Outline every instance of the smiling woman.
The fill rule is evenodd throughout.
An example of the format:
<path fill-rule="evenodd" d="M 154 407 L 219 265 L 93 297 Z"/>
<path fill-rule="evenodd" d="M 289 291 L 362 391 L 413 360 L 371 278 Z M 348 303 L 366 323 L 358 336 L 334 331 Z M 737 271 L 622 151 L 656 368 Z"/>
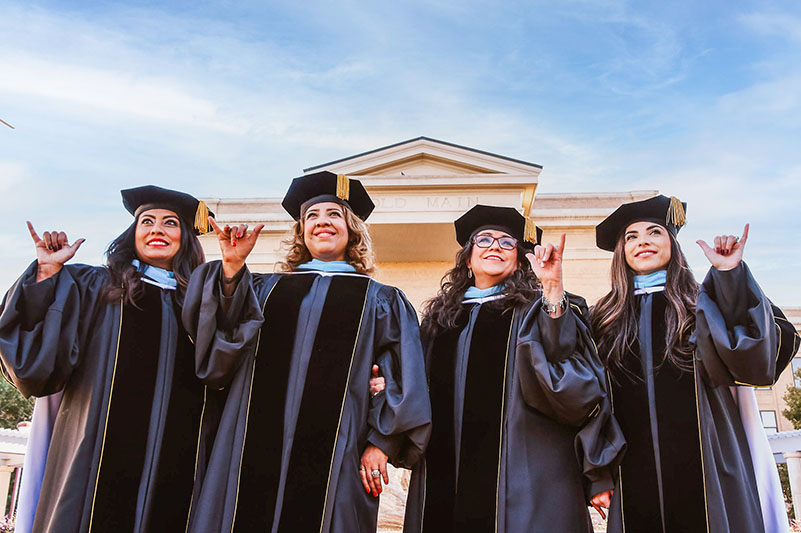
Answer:
<path fill-rule="evenodd" d="M 612 485 L 611 469 L 616 466 L 623 448 L 622 437 L 611 415 L 604 372 L 592 342 L 583 298 L 565 293 L 562 283 L 563 234 L 558 245 L 536 245 L 542 233 L 513 208 L 477 205 L 455 222 L 457 242 L 462 246 L 453 268 L 444 276 L 439 294 L 428 302 L 422 324 L 432 406 L 432 436 L 424 459 L 412 474 L 404 526 L 405 532 L 484 531 L 509 532 L 530 531 L 591 532 L 587 503 L 607 507 Z"/>
<path fill-rule="evenodd" d="M 741 238 L 730 235 L 716 236 L 713 247 L 697 241 L 712 266 L 701 286 L 695 281 L 676 237 L 685 222 L 686 204 L 662 195 L 621 206 L 596 227 L 597 246 L 614 253 L 611 270 L 612 290 L 592 309 L 592 321 L 600 354 L 609 371 L 614 410 L 629 446 L 616 477 L 616 486 L 608 526 L 610 532 L 637 531 L 783 532 L 789 529 L 776 469 L 761 423 L 751 385 L 772 385 L 798 349 L 799 341 L 794 328 L 764 294 L 742 260 L 750 226 L 746 225 Z"/>
<path fill-rule="evenodd" d="M 70 243 L 65 232 L 46 232 L 40 237 L 29 222 L 37 258 L 9 291 L 0 309 L 0 354 L 4 375 L 26 396 L 48 396 L 43 403 L 37 402 L 19 505 L 18 531 L 54 532 L 59 531 L 176 531 L 185 529 L 192 497 L 193 484 L 199 457 L 204 457 L 208 422 L 203 415 L 208 400 L 203 384 L 195 378 L 191 341 L 179 322 L 181 303 L 191 271 L 204 260 L 193 222 L 207 219 L 205 204 L 186 194 L 150 185 L 122 191 L 123 203 L 136 221 L 107 247 L 107 266 L 67 264 L 84 240 Z"/>
<path fill-rule="evenodd" d="M 359 180 L 322 172 L 294 179 L 282 204 L 296 222 L 287 240 L 288 253 L 277 274 L 251 274 L 244 264 L 262 228 L 261 224 L 249 233 L 246 226 L 215 228 L 224 259 L 209 263 L 194 272 L 189 286 L 184 321 L 191 332 L 197 332 L 196 353 L 198 368 L 206 384 L 227 388 L 227 397 L 219 431 L 190 526 L 192 532 L 310 531 L 331 532 L 375 531 L 381 485 L 388 483 L 387 462 L 409 468 L 419 460 L 430 434 L 430 409 L 416 313 L 399 289 L 372 281 L 373 257 L 365 221 L 375 206 Z M 383 369 L 387 390 L 375 397 L 367 392 L 373 364 Z"/>

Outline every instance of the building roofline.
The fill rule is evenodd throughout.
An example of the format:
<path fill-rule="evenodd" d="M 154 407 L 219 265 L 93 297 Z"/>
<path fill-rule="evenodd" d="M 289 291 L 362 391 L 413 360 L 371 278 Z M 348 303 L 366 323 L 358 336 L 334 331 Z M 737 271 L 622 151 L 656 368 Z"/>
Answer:
<path fill-rule="evenodd" d="M 357 158 L 417 141 L 424 140 L 441 144 L 447 146 L 461 149 L 484 155 L 490 156 L 508 161 L 533 167 L 541 170 L 543 167 L 541 165 L 501 155 L 486 151 L 452 143 L 424 136 L 410 139 L 389 145 L 381 147 L 343 158 L 303 169 L 304 173 Z"/>
<path fill-rule="evenodd" d="M 797 438 L 801 437 L 801 430 L 788 430 L 790 431 L 785 431 L 772 434 L 767 436 L 768 440 L 779 440 L 793 438 Z"/>

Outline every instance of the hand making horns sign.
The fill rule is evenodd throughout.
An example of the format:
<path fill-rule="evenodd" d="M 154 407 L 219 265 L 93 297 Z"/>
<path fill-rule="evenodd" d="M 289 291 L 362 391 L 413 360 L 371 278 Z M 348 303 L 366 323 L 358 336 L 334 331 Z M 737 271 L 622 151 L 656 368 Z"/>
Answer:
<path fill-rule="evenodd" d="M 734 235 L 719 235 L 714 238 L 714 248 L 710 247 L 704 240 L 700 240 L 696 241 L 712 265 L 719 270 L 726 271 L 737 267 L 742 260 L 745 246 L 748 238 L 749 228 L 749 224 L 746 224 L 741 238 Z"/>
<path fill-rule="evenodd" d="M 221 229 L 213 218 L 209 216 L 209 221 L 217 237 L 223 257 L 222 259 L 223 273 L 226 278 L 233 278 L 243 267 L 246 259 L 253 249 L 264 224 L 259 224 L 250 232 L 247 231 L 248 227 L 247 224 L 236 225 L 232 227 L 226 224 L 224 228 Z"/>
<path fill-rule="evenodd" d="M 544 297 L 550 302 L 556 303 L 561 301 L 564 295 L 562 264 L 566 237 L 566 233 L 562 233 L 560 239 L 560 243 L 556 245 L 549 243 L 545 245 L 537 245 L 532 253 L 527 253 L 526 256 L 535 274 L 542 284 L 543 292 Z M 562 314 L 560 310 L 551 315 L 557 317 Z"/>
<path fill-rule="evenodd" d="M 38 267 L 36 282 L 40 282 L 58 273 L 66 262 L 73 257 L 81 245 L 85 242 L 84 238 L 78 239 L 70 245 L 66 233 L 58 231 L 44 232 L 41 239 L 29 220 L 27 224 L 31 236 L 34 243 L 37 257 Z"/>

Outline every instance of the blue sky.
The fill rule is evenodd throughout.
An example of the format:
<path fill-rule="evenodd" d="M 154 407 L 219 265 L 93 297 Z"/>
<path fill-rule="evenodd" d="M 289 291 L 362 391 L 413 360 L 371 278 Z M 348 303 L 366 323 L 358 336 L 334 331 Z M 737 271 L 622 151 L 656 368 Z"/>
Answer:
<path fill-rule="evenodd" d="M 34 255 L 24 221 L 30 218 L 39 230 L 62 228 L 71 238 L 88 237 L 75 260 L 100 264 L 104 247 L 130 222 L 119 201 L 119 189 L 151 182 L 209 197 L 278 196 L 303 168 L 403 140 L 424 135 L 542 164 L 539 192 L 581 192 L 656 189 L 689 202 L 689 224 L 679 237 L 694 269 L 701 276 L 708 265 L 693 241 L 741 231 L 745 221 L 753 225 L 745 257 L 767 294 L 781 305 L 801 305 L 801 213 L 801 4 L 786 2 L 624 2 L 600 0 L 549 2 L 406 1 L 402 2 L 134 2 L 21 2 L 0 0 L 3 40 L 0 50 L 0 117 L 17 128 L 0 127 L 0 287 L 8 287 Z"/>

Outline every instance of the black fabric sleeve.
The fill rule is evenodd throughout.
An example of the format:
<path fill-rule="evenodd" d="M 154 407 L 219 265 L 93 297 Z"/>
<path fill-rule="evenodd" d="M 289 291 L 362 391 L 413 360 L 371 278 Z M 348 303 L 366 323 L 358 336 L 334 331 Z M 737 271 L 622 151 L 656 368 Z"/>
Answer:
<path fill-rule="evenodd" d="M 576 317 L 577 305 L 570 305 L 560 317 L 553 319 L 543 310 L 538 300 L 524 311 L 525 315 L 521 321 L 517 339 L 516 354 L 517 373 L 524 401 L 530 406 L 561 423 L 573 426 L 581 426 L 603 398 L 603 392 L 590 355 L 595 345 L 588 341 L 590 335 L 581 335 L 586 326 Z"/>
<path fill-rule="evenodd" d="M 227 385 L 235 372 L 245 358 L 254 356 L 254 350 L 264 318 L 252 284 L 252 275 L 247 269 L 243 274 L 234 293 L 230 298 L 226 310 L 221 312 L 222 291 L 220 286 L 221 262 L 215 261 L 199 266 L 192 274 L 186 293 L 182 314 L 184 326 L 195 344 L 195 368 L 197 376 L 207 385 L 219 388 Z"/>
<path fill-rule="evenodd" d="M 58 392 L 80 362 L 82 335 L 82 330 L 91 324 L 94 306 L 100 303 L 105 272 L 104 268 L 85 265 L 66 265 L 55 275 L 41 282 L 36 282 L 38 263 L 34 261 L 11 288 L 0 305 L 0 353 L 4 376 L 25 396 L 42 396 Z"/>
<path fill-rule="evenodd" d="M 764 294 L 745 263 L 741 262 L 736 268 L 728 271 L 720 271 L 712 267 L 701 286 L 696 309 L 696 329 L 691 338 L 696 347 L 696 359 L 701 363 L 705 378 L 712 386 L 731 385 L 768 386 L 772 385 L 797 348 L 794 336 L 783 322 L 781 313 Z"/>
<path fill-rule="evenodd" d="M 373 398 L 368 416 L 368 433 L 367 440 L 388 455 L 391 463 L 399 467 L 410 468 L 421 458 L 430 437 L 431 425 L 431 414 L 423 355 L 416 312 L 400 290 L 390 287 L 382 287 L 376 309 L 375 330 L 375 362 L 380 367 L 385 379 L 386 389 Z"/>
<path fill-rule="evenodd" d="M 568 310 L 555 320 L 542 310 L 539 301 L 535 303 L 522 323 L 518 339 L 517 363 L 524 399 L 526 403 L 563 424 L 577 427 L 574 443 L 575 453 L 583 475 L 586 501 L 600 493 L 613 488 L 612 474 L 620 463 L 626 448 L 625 438 L 612 412 L 605 370 L 598 356 L 589 321 L 589 314 L 584 298 L 570 294 Z"/>

